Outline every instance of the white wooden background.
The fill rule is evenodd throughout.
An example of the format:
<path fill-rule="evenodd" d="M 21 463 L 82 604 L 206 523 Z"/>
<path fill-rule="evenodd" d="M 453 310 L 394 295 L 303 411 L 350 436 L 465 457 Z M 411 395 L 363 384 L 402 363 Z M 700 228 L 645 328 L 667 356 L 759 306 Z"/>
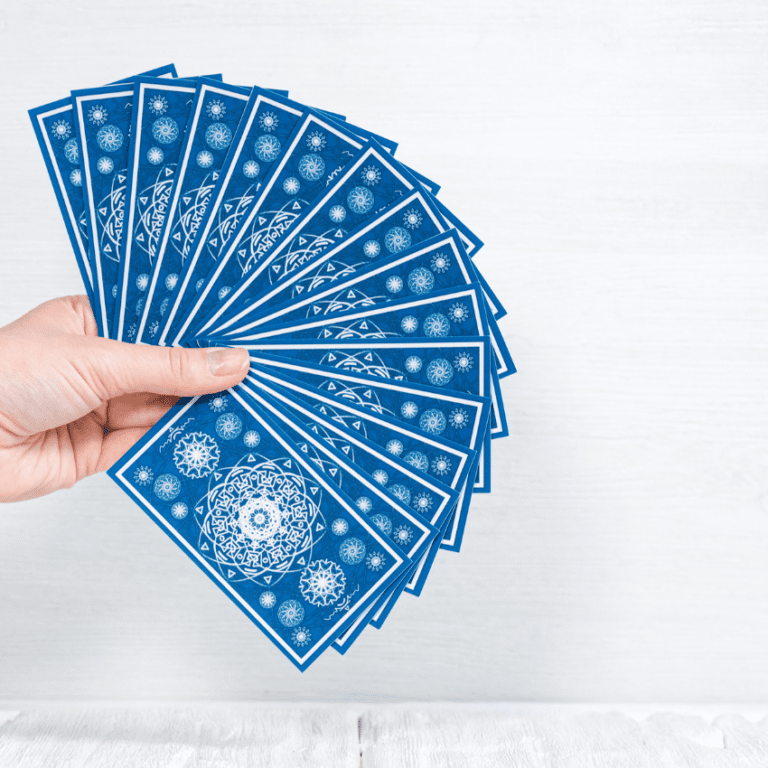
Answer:
<path fill-rule="evenodd" d="M 402 142 L 398 157 L 443 183 L 441 197 L 487 241 L 478 262 L 510 311 L 503 325 L 520 372 L 503 384 L 513 437 L 494 444 L 494 494 L 475 498 L 462 554 L 442 554 L 422 598 L 404 597 L 382 631 L 368 630 L 344 659 L 331 651 L 303 676 L 297 673 L 104 475 L 45 499 L 0 507 L 0 699 L 219 699 L 387 702 L 402 700 L 766 701 L 768 688 L 768 306 L 766 299 L 768 227 L 768 6 L 758 0 L 580 0 L 453 0 L 449 2 L 266 2 L 235 0 L 223 3 L 92 0 L 26 3 L 0 0 L 0 324 L 52 296 L 78 291 L 78 277 L 25 110 L 50 99 L 173 60 L 183 75 L 221 71 L 229 81 L 289 88 L 293 97 L 335 111 Z"/>

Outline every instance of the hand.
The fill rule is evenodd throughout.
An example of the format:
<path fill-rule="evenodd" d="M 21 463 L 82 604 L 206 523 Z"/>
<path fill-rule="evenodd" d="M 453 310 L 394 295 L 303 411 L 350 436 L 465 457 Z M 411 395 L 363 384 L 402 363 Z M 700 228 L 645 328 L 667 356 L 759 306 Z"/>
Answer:
<path fill-rule="evenodd" d="M 242 349 L 185 349 L 127 344 L 98 337 L 95 321 L 85 296 L 59 298 L 45 303 L 0 330 L 0 501 L 31 499 L 72 485 L 83 478 L 111 467 L 180 397 L 212 393 L 234 386 L 244 378 L 248 369 L 248 353 Z"/>

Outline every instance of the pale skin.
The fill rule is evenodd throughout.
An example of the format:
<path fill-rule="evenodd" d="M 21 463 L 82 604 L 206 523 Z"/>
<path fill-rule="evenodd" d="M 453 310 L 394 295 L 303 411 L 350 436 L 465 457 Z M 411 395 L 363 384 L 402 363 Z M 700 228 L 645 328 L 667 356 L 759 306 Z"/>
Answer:
<path fill-rule="evenodd" d="M 242 349 L 181 349 L 128 344 L 98 337 L 95 321 L 86 296 L 69 296 L 48 301 L 0 330 L 0 503 L 34 498 L 71 486 L 85 477 L 108 469 L 155 424 L 180 397 L 220 392 L 242 381 L 248 370 L 248 353 Z"/>

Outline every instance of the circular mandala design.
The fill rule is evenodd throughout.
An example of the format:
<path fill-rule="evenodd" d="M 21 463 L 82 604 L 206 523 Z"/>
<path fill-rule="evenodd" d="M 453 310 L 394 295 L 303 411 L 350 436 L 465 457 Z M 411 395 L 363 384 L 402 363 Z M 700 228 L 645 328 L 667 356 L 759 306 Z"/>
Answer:
<path fill-rule="evenodd" d="M 302 621 L 305 614 L 303 606 L 297 600 L 287 600 L 280 604 L 277 612 L 277 616 L 280 623 L 287 627 L 294 627 L 299 625 Z"/>
<path fill-rule="evenodd" d="M 177 497 L 181 491 L 181 485 L 179 480 L 176 476 L 169 474 L 162 474 L 156 480 L 154 486 L 154 494 L 164 501 L 171 501 Z"/>
<path fill-rule="evenodd" d="M 164 152 L 161 148 L 157 147 L 151 147 L 147 152 L 146 156 L 149 163 L 153 165 L 160 165 L 164 160 Z"/>
<path fill-rule="evenodd" d="M 473 359 L 471 353 L 464 351 L 466 352 L 461 352 L 454 358 L 454 365 L 457 370 L 462 373 L 466 373 L 473 368 Z"/>
<path fill-rule="evenodd" d="M 387 560 L 381 552 L 371 552 L 366 559 L 366 565 L 370 571 L 379 572 L 384 566 Z"/>
<path fill-rule="evenodd" d="M 430 292 L 434 288 L 435 282 L 434 274 L 428 269 L 424 267 L 417 267 L 409 273 L 408 280 L 408 286 L 410 291 L 417 295 L 422 295 Z"/>
<path fill-rule="evenodd" d="M 232 132 L 228 126 L 220 122 L 213 122 L 205 131 L 205 141 L 213 150 L 224 150 L 230 145 L 232 138 Z"/>
<path fill-rule="evenodd" d="M 210 409 L 214 412 L 219 413 L 223 412 L 226 408 L 228 404 L 228 395 L 219 394 L 214 396 L 209 400 L 208 404 Z"/>
<path fill-rule="evenodd" d="M 439 409 L 428 409 L 422 413 L 419 421 L 419 425 L 422 430 L 431 434 L 438 435 L 442 434 L 445 430 L 447 425 L 447 420 L 444 414 Z"/>
<path fill-rule="evenodd" d="M 437 358 L 428 364 L 426 372 L 428 381 L 434 386 L 445 386 L 453 379 L 453 369 L 449 361 L 443 358 Z"/>
<path fill-rule="evenodd" d="M 78 164 L 80 160 L 80 155 L 79 146 L 77 140 L 73 138 L 67 141 L 63 149 L 65 158 L 68 162 L 74 165 Z"/>
<path fill-rule="evenodd" d="M 428 457 L 423 452 L 417 451 L 409 451 L 403 458 L 404 461 L 412 466 L 416 469 L 422 472 L 427 472 L 429 469 L 429 464 Z"/>
<path fill-rule="evenodd" d="M 392 520 L 388 517 L 380 513 L 378 513 L 371 516 L 371 522 L 373 522 L 380 531 L 386 535 L 391 535 L 393 528 Z"/>
<path fill-rule="evenodd" d="M 440 273 L 446 272 L 450 265 L 449 259 L 443 254 L 436 254 L 431 261 L 431 266 L 434 271 Z"/>
<path fill-rule="evenodd" d="M 303 627 L 297 627 L 293 632 L 291 636 L 292 642 L 298 647 L 305 647 L 311 640 L 311 632 L 307 629 Z"/>
<path fill-rule="evenodd" d="M 461 428 L 467 425 L 468 421 L 468 415 L 465 410 L 458 408 L 451 411 L 449 415 L 449 423 L 456 428 Z"/>
<path fill-rule="evenodd" d="M 409 489 L 405 486 L 401 484 L 397 483 L 389 486 L 388 490 L 401 501 L 406 504 L 409 504 L 411 500 L 411 493 Z"/>
<path fill-rule="evenodd" d="M 387 250 L 391 253 L 397 253 L 406 249 L 412 244 L 412 238 L 410 234 L 406 229 L 397 226 L 388 230 L 384 239 L 384 243 Z"/>
<path fill-rule="evenodd" d="M 447 337 L 450 333 L 450 322 L 446 316 L 439 312 L 428 315 L 424 320 L 423 325 L 423 329 L 426 336 L 432 338 L 436 338 Z"/>
<path fill-rule="evenodd" d="M 151 128 L 152 135 L 155 140 L 162 144 L 170 144 L 179 139 L 180 131 L 178 123 L 172 118 L 168 116 L 163 116 L 154 121 Z"/>
<path fill-rule="evenodd" d="M 222 118 L 226 113 L 226 107 L 223 101 L 217 99 L 213 99 L 207 104 L 206 111 L 209 117 L 215 120 Z"/>
<path fill-rule="evenodd" d="M 94 105 L 89 109 L 88 116 L 90 122 L 94 125 L 99 126 L 104 124 L 108 118 L 108 114 L 102 105 Z"/>
<path fill-rule="evenodd" d="M 124 140 L 124 135 L 121 129 L 113 125 L 105 125 L 99 129 L 96 135 L 96 142 L 101 150 L 107 152 L 116 152 L 122 147 Z"/>
<path fill-rule="evenodd" d="M 269 134 L 265 134 L 257 138 L 254 147 L 254 151 L 257 158 L 262 162 L 273 162 L 279 156 L 281 148 L 281 144 L 278 138 Z"/>
<path fill-rule="evenodd" d="M 325 607 L 334 603 L 341 597 L 345 590 L 346 578 L 342 570 L 335 562 L 325 559 L 321 559 L 311 562 L 301 573 L 299 587 L 303 597 L 313 605 Z"/>
<path fill-rule="evenodd" d="M 361 174 L 363 182 L 364 183 L 369 186 L 375 186 L 381 179 L 381 171 L 376 166 L 370 165 L 362 169 Z"/>
<path fill-rule="evenodd" d="M 405 226 L 411 229 L 416 229 L 423 223 L 423 217 L 419 211 L 415 209 L 410 209 L 405 212 L 403 219 Z"/>
<path fill-rule="evenodd" d="M 72 131 L 71 125 L 65 120 L 57 120 L 52 124 L 51 129 L 53 136 L 58 139 L 61 140 L 67 139 L 70 135 Z"/>
<path fill-rule="evenodd" d="M 354 537 L 349 537 L 341 542 L 339 549 L 339 556 L 343 563 L 350 565 L 355 565 L 360 563 L 364 558 L 366 553 L 366 549 L 365 545 L 361 539 Z"/>
<path fill-rule="evenodd" d="M 265 111 L 259 118 L 259 127 L 266 132 L 270 132 L 276 129 L 279 123 L 279 119 L 276 113 L 268 111 Z"/>
<path fill-rule="evenodd" d="M 220 458 L 220 452 L 217 443 L 207 434 L 200 432 L 192 432 L 180 438 L 175 446 L 173 457 L 176 467 L 183 475 L 195 479 L 199 479 L 212 473 L 218 465 Z"/>
<path fill-rule="evenodd" d="M 134 482 L 138 485 L 145 486 L 151 483 L 154 477 L 154 474 L 151 468 L 147 466 L 139 466 L 134 473 Z"/>
<path fill-rule="evenodd" d="M 447 456 L 441 455 L 433 459 L 431 467 L 433 473 L 439 476 L 443 476 L 449 472 L 452 466 L 450 459 Z"/>
<path fill-rule="evenodd" d="M 352 211 L 357 214 L 364 214 L 370 211 L 374 204 L 374 196 L 369 187 L 359 186 L 353 188 L 349 193 L 347 197 L 347 204 Z"/>
<path fill-rule="evenodd" d="M 413 532 L 411 528 L 402 524 L 394 530 L 393 538 L 398 544 L 403 545 L 410 543 L 413 538 Z"/>
<path fill-rule="evenodd" d="M 168 107 L 168 102 L 166 98 L 159 94 L 150 96 L 148 103 L 148 108 L 153 115 L 158 116 L 164 114 Z"/>
<path fill-rule="evenodd" d="M 326 137 L 319 131 L 313 131 L 307 136 L 306 143 L 309 148 L 315 151 L 319 151 L 325 148 L 326 144 Z"/>
<path fill-rule="evenodd" d="M 225 413 L 218 417 L 215 426 L 217 434 L 221 439 L 230 440 L 237 438 L 241 433 L 243 426 L 241 418 L 237 414 L 231 413 Z"/>
<path fill-rule="evenodd" d="M 302 156 L 298 165 L 298 172 L 301 177 L 308 181 L 316 181 L 320 179 L 325 172 L 325 161 L 320 155 L 313 153 L 309 153 Z"/>

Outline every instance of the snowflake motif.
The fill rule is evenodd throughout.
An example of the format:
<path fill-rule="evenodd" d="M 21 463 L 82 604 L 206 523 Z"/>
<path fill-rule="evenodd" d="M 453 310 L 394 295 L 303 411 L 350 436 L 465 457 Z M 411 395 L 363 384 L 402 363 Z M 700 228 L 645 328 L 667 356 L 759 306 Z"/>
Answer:
<path fill-rule="evenodd" d="M 401 320 L 401 328 L 404 332 L 409 334 L 415 332 L 418 328 L 419 322 L 417 318 L 409 315 Z"/>
<path fill-rule="evenodd" d="M 453 369 L 450 363 L 445 358 L 437 358 L 427 365 L 426 373 L 429 383 L 435 386 L 445 386 L 453 379 Z"/>
<path fill-rule="evenodd" d="M 344 221 L 347 215 L 346 209 L 341 205 L 335 205 L 330 208 L 329 214 L 329 218 L 335 223 L 340 223 Z"/>
<path fill-rule="evenodd" d="M 429 314 L 423 321 L 423 328 L 425 336 L 432 338 L 447 337 L 450 333 L 450 323 L 447 317 L 440 312 Z"/>
<path fill-rule="evenodd" d="M 331 524 L 331 530 L 334 535 L 338 536 L 342 536 L 348 532 L 349 528 L 347 521 L 342 518 L 336 518 Z"/>
<path fill-rule="evenodd" d="M 452 464 L 449 458 L 443 455 L 439 455 L 432 461 L 431 470 L 434 474 L 441 477 L 447 474 L 451 470 Z"/>
<path fill-rule="evenodd" d="M 150 323 L 148 327 L 148 331 L 150 338 L 154 338 L 159 330 L 159 320 L 155 320 Z"/>
<path fill-rule="evenodd" d="M 165 116 L 159 118 L 153 122 L 151 130 L 153 138 L 158 142 L 162 144 L 170 144 L 177 140 L 180 134 L 180 130 L 177 122 L 171 117 Z"/>
<path fill-rule="evenodd" d="M 418 373 L 421 369 L 423 364 L 421 358 L 418 356 L 413 355 L 408 357 L 405 361 L 405 367 L 407 372 L 413 374 Z"/>
<path fill-rule="evenodd" d="M 270 591 L 265 591 L 260 594 L 259 599 L 259 603 L 261 607 L 268 610 L 274 607 L 277 599 L 275 594 Z"/>
<path fill-rule="evenodd" d="M 75 169 L 70 173 L 69 178 L 70 182 L 73 186 L 78 187 L 82 186 L 82 174 L 80 169 Z"/>
<path fill-rule="evenodd" d="M 259 175 L 260 171 L 260 166 L 256 161 L 252 160 L 248 160 L 243 164 L 242 169 L 243 174 L 248 178 L 254 179 Z"/>
<path fill-rule="evenodd" d="M 160 165 L 164 160 L 164 152 L 161 148 L 157 147 L 152 147 L 147 151 L 146 155 L 148 162 L 153 165 Z"/>
<path fill-rule="evenodd" d="M 411 401 L 407 401 L 401 405 L 401 414 L 404 418 L 409 419 L 415 418 L 419 411 L 417 404 Z"/>
<path fill-rule="evenodd" d="M 88 112 L 88 118 L 91 123 L 96 126 L 100 126 L 104 124 L 108 118 L 108 113 L 102 105 L 92 105 Z"/>
<path fill-rule="evenodd" d="M 468 415 L 466 411 L 460 408 L 456 408 L 450 412 L 448 421 L 449 420 L 450 425 L 456 428 L 461 428 L 467 425 L 468 421 Z"/>
<path fill-rule="evenodd" d="M 205 278 L 201 278 L 196 282 L 195 286 L 195 290 L 197 293 L 201 289 L 205 282 Z"/>
<path fill-rule="evenodd" d="M 372 239 L 365 242 L 363 246 L 363 251 L 364 255 L 368 258 L 374 258 L 380 254 L 381 250 L 381 246 L 379 242 L 373 239 Z"/>
<path fill-rule="evenodd" d="M 217 99 L 213 99 L 206 105 L 206 112 L 209 118 L 216 120 L 220 120 L 226 113 L 226 107 L 223 101 Z"/>
<path fill-rule="evenodd" d="M 151 468 L 147 466 L 142 466 L 137 468 L 134 474 L 134 481 L 141 486 L 145 486 L 151 483 L 154 477 L 154 474 Z"/>
<path fill-rule="evenodd" d="M 465 373 L 472 369 L 474 364 L 472 356 L 469 352 L 461 351 L 454 359 L 454 365 L 457 370 L 462 373 Z"/>
<path fill-rule="evenodd" d="M 434 272 L 443 273 L 447 271 L 450 265 L 450 261 L 448 257 L 443 254 L 437 254 L 431 258 L 431 267 Z"/>
<path fill-rule="evenodd" d="M 64 155 L 66 160 L 73 165 L 77 165 L 80 160 L 80 155 L 79 146 L 77 140 L 73 138 L 68 140 L 64 146 Z"/>
<path fill-rule="evenodd" d="M 266 111 L 259 117 L 258 122 L 261 129 L 266 132 L 274 131 L 277 127 L 279 123 L 279 118 L 274 112 Z"/>
<path fill-rule="evenodd" d="M 389 486 L 388 490 L 401 501 L 405 504 L 409 504 L 411 499 L 411 493 L 409 489 L 405 486 L 401 484 L 396 483 Z"/>
<path fill-rule="evenodd" d="M 137 317 L 141 315 L 143 311 L 145 301 L 144 297 L 141 297 L 137 300 L 134 311 Z"/>
<path fill-rule="evenodd" d="M 388 230 L 385 236 L 384 241 L 386 249 L 391 253 L 398 253 L 408 248 L 412 243 L 412 238 L 409 232 L 401 227 L 396 226 Z"/>
<path fill-rule="evenodd" d="M 375 186 L 381 179 L 381 172 L 377 167 L 370 165 L 362 169 L 361 176 L 364 184 L 368 186 Z"/>
<path fill-rule="evenodd" d="M 374 194 L 366 187 L 357 186 L 353 188 L 347 196 L 347 204 L 352 211 L 357 214 L 364 214 L 370 211 L 374 204 Z"/>
<path fill-rule="evenodd" d="M 132 323 L 128 328 L 126 334 L 128 341 L 132 342 L 135 338 L 137 329 L 137 323 Z"/>
<path fill-rule="evenodd" d="M 261 438 L 258 432 L 254 430 L 250 430 L 245 433 L 243 437 L 243 441 L 245 446 L 250 449 L 256 448 L 261 442 Z"/>
<path fill-rule="evenodd" d="M 358 508 L 361 511 L 366 514 L 372 510 L 373 505 L 370 498 L 362 496 L 358 498 L 355 503 Z"/>
<path fill-rule="evenodd" d="M 434 288 L 435 282 L 433 273 L 425 267 L 418 267 L 409 273 L 408 280 L 408 285 L 411 292 L 417 295 L 423 295 L 429 292 Z"/>
<path fill-rule="evenodd" d="M 220 413 L 227 409 L 228 401 L 228 396 L 221 394 L 213 397 L 208 403 L 209 407 L 212 411 L 216 413 Z"/>
<path fill-rule="evenodd" d="M 411 542 L 413 538 L 413 532 L 411 528 L 404 525 L 402 525 L 395 528 L 393 537 L 396 542 L 401 545 L 407 544 Z"/>
<path fill-rule="evenodd" d="M 154 492 L 158 497 L 164 501 L 172 501 L 181 493 L 181 484 L 179 480 L 176 476 L 169 474 L 162 474 L 156 480 L 154 486 Z"/>
<path fill-rule="evenodd" d="M 217 443 L 209 435 L 199 432 L 193 432 L 182 437 L 175 446 L 173 457 L 176 467 L 183 475 L 195 479 L 199 479 L 212 473 L 218 465 L 220 457 L 220 453 Z"/>
<path fill-rule="evenodd" d="M 393 455 L 398 456 L 402 453 L 404 447 L 402 442 L 396 439 L 391 439 L 393 440 L 388 441 L 385 447 L 386 450 Z"/>
<path fill-rule="evenodd" d="M 254 151 L 258 159 L 262 162 L 273 162 L 279 156 L 281 149 L 281 144 L 277 137 L 268 134 L 264 134 L 257 139 L 254 146 Z"/>
<path fill-rule="evenodd" d="M 52 135 L 56 138 L 60 140 L 68 139 L 71 134 L 72 129 L 70 124 L 65 120 L 56 120 L 51 127 Z"/>
<path fill-rule="evenodd" d="M 366 552 L 366 548 L 362 540 L 355 537 L 351 537 L 342 541 L 339 547 L 339 556 L 344 564 L 351 565 L 357 565 L 364 559 Z"/>
<path fill-rule="evenodd" d="M 322 559 L 310 563 L 301 573 L 299 587 L 304 598 L 313 605 L 324 607 L 336 602 L 345 591 L 346 579 L 340 566 L 330 560 Z"/>
<path fill-rule="evenodd" d="M 163 316 L 167 310 L 169 305 L 169 299 L 167 296 L 161 303 L 159 309 L 160 315 Z"/>
<path fill-rule="evenodd" d="M 427 493 L 419 493 L 414 499 L 414 508 L 422 512 L 427 512 L 433 507 L 433 499 L 431 495 Z"/>
<path fill-rule="evenodd" d="M 404 461 L 419 471 L 423 472 L 427 472 L 429 468 L 429 461 L 427 456 L 423 452 L 417 451 L 409 451 L 403 458 Z"/>
<path fill-rule="evenodd" d="M 366 564 L 369 570 L 376 572 L 380 571 L 384 567 L 386 560 L 383 554 L 379 552 L 371 552 L 366 559 Z"/>
<path fill-rule="evenodd" d="M 205 132 L 205 141 L 213 150 L 224 150 L 230 145 L 232 138 L 232 131 L 225 123 L 215 122 L 208 126 Z"/>
<path fill-rule="evenodd" d="M 287 627 L 295 627 L 300 624 L 304 617 L 304 608 L 297 600 L 287 600 L 280 604 L 277 612 L 277 616 L 280 623 Z"/>
<path fill-rule="evenodd" d="M 445 430 L 447 425 L 447 420 L 444 414 L 440 410 L 432 408 L 423 412 L 419 421 L 419 425 L 422 430 L 431 434 L 438 435 L 442 434 Z"/>
<path fill-rule="evenodd" d="M 101 156 L 97 162 L 97 169 L 101 174 L 106 175 L 110 174 L 114 169 L 114 161 L 110 158 L 106 156 Z"/>
<path fill-rule="evenodd" d="M 326 137 L 319 131 L 314 131 L 307 135 L 306 143 L 309 148 L 314 151 L 320 151 L 326 147 Z"/>
<path fill-rule="evenodd" d="M 117 297 L 118 289 L 118 287 L 115 283 L 112 287 L 111 292 L 112 297 L 115 298 Z"/>
<path fill-rule="evenodd" d="M 301 177 L 308 181 L 317 181 L 322 177 L 325 171 L 325 161 L 321 156 L 313 153 L 302 155 L 298 165 L 298 172 Z"/>
<path fill-rule="evenodd" d="M 287 177 L 284 181 L 282 186 L 285 193 L 291 195 L 296 195 L 299 191 L 301 186 L 299 180 L 295 177 Z"/>
<path fill-rule="evenodd" d="M 171 511 L 172 516 L 177 519 L 183 519 L 187 517 L 189 510 L 187 504 L 183 502 L 177 502 L 172 506 Z"/>
<path fill-rule="evenodd" d="M 298 627 L 293 632 L 291 636 L 292 642 L 298 647 L 304 647 L 311 641 L 311 632 L 307 629 L 303 627 Z"/>
<path fill-rule="evenodd" d="M 143 291 L 147 289 L 149 283 L 150 277 L 147 273 L 142 273 L 137 276 L 135 283 L 138 290 Z"/>
<path fill-rule="evenodd" d="M 239 416 L 233 413 L 225 413 L 218 417 L 215 427 L 219 437 L 225 440 L 231 440 L 236 438 L 240 435 L 243 426 L 242 421 Z"/>
<path fill-rule="evenodd" d="M 199 167 L 203 169 L 207 169 L 211 167 L 214 163 L 214 158 L 211 152 L 207 150 L 201 150 L 196 156 L 196 162 Z"/>
<path fill-rule="evenodd" d="M 217 293 L 218 300 L 223 300 L 232 290 L 231 286 L 222 286 Z"/>
<path fill-rule="evenodd" d="M 382 469 L 378 469 L 373 472 L 372 476 L 375 481 L 380 484 L 386 486 L 389 479 L 388 473 Z"/>
<path fill-rule="evenodd" d="M 151 95 L 148 100 L 148 106 L 149 110 L 154 116 L 162 116 L 168 108 L 168 101 L 164 96 L 157 94 L 159 95 Z"/>
<path fill-rule="evenodd" d="M 390 518 L 380 513 L 378 513 L 370 517 L 371 520 L 381 532 L 388 536 L 392 533 L 393 524 Z"/>
<path fill-rule="evenodd" d="M 122 147 L 124 140 L 124 135 L 121 129 L 113 125 L 106 125 L 99 129 L 96 135 L 96 142 L 101 150 L 107 152 L 116 152 Z"/>
<path fill-rule="evenodd" d="M 175 273 L 171 273 L 166 276 L 164 282 L 165 288 L 170 291 L 174 290 L 177 284 L 179 277 L 179 275 Z"/>
<path fill-rule="evenodd" d="M 457 323 L 461 323 L 469 317 L 469 312 L 468 308 L 465 304 L 456 302 L 449 309 L 449 315 L 450 319 Z"/>
<path fill-rule="evenodd" d="M 423 217 L 419 211 L 415 209 L 410 209 L 405 212 L 403 219 L 405 226 L 410 229 L 417 229 L 423 223 Z"/>
<path fill-rule="evenodd" d="M 403 283 L 402 279 L 398 276 L 391 276 L 386 280 L 385 285 L 386 289 L 391 293 L 395 294 L 400 292 L 403 287 Z"/>

